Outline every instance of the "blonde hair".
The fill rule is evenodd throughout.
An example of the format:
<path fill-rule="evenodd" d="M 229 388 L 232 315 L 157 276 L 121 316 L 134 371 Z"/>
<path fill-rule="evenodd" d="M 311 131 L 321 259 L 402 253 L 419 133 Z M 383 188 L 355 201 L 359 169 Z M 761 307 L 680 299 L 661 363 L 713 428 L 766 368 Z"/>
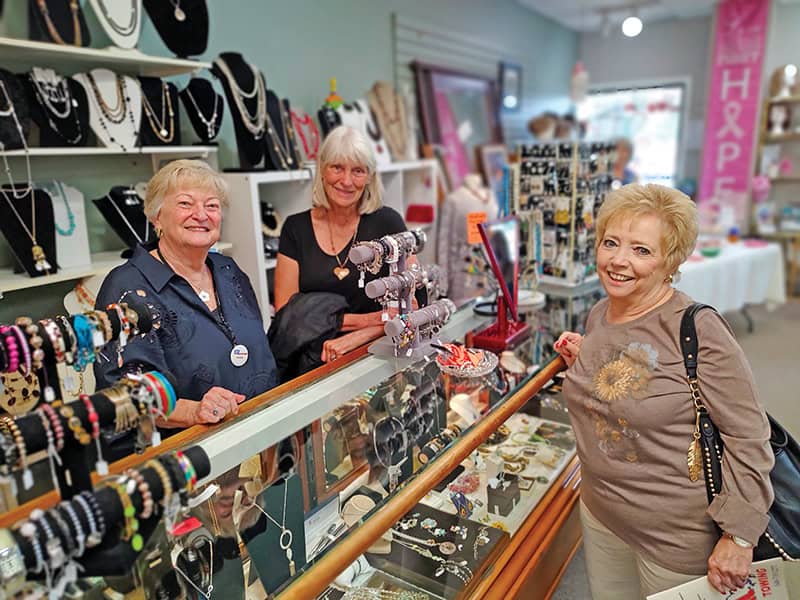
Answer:
<path fill-rule="evenodd" d="M 313 207 L 329 208 L 329 201 L 324 190 L 323 179 L 323 171 L 328 165 L 340 162 L 356 164 L 365 167 L 370 175 L 358 205 L 358 214 L 367 214 L 378 210 L 382 205 L 383 186 L 377 170 L 377 163 L 375 155 L 368 141 L 364 135 L 352 127 L 341 125 L 332 130 L 327 136 L 320 149 L 315 170 L 312 187 L 312 203 Z"/>
<path fill-rule="evenodd" d="M 144 202 L 144 212 L 151 221 L 155 219 L 163 204 L 163 200 L 168 193 L 174 191 L 181 186 L 195 187 L 206 190 L 213 190 L 218 197 L 223 207 L 228 207 L 228 186 L 224 178 L 206 163 L 199 160 L 181 159 L 170 162 L 159 170 L 148 182 Z"/>
<path fill-rule="evenodd" d="M 698 234 L 698 219 L 696 205 L 690 198 L 678 190 L 660 185 L 631 183 L 611 192 L 601 207 L 597 218 L 595 247 L 599 248 L 609 223 L 620 218 L 634 218 L 646 215 L 654 215 L 660 219 L 662 227 L 661 249 L 665 256 L 665 266 L 669 274 L 675 274 L 679 266 L 689 257 L 695 246 Z"/>

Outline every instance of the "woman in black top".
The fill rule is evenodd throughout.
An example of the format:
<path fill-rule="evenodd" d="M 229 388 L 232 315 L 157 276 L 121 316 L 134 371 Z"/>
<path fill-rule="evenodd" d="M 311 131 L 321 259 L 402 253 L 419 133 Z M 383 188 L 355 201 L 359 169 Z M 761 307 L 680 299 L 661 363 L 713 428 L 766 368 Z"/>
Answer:
<path fill-rule="evenodd" d="M 382 186 L 376 166 L 376 159 L 368 142 L 360 132 L 347 126 L 339 126 L 328 135 L 319 152 L 312 190 L 312 209 L 291 216 L 285 221 L 281 233 L 275 276 L 275 310 L 280 310 L 296 292 L 330 292 L 346 297 L 349 308 L 343 319 L 340 336 L 324 342 L 321 359 L 326 363 L 382 335 L 383 329 L 380 306 L 377 302 L 368 298 L 358 283 L 360 274 L 347 257 L 353 242 L 369 240 L 406 230 L 402 217 L 391 208 L 382 206 Z M 383 271 L 374 277 L 385 277 L 389 272 L 384 265 Z"/>

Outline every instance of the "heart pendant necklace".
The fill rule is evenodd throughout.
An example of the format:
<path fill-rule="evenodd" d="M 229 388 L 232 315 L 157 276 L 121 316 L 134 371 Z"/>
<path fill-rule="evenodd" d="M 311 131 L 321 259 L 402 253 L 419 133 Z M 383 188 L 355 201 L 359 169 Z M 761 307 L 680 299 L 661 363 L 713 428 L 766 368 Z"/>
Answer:
<path fill-rule="evenodd" d="M 345 258 L 344 263 L 340 258 L 341 251 L 336 253 L 333 235 L 333 229 L 330 215 L 328 215 L 328 225 L 331 243 L 331 249 L 337 262 L 337 266 L 333 268 L 333 273 L 338 279 L 340 281 L 344 280 L 350 273 L 350 269 L 346 265 L 349 259 L 349 256 Z M 356 240 L 360 218 L 357 222 L 353 236 L 350 241 L 344 249 L 344 251 L 349 251 L 349 249 Z"/>

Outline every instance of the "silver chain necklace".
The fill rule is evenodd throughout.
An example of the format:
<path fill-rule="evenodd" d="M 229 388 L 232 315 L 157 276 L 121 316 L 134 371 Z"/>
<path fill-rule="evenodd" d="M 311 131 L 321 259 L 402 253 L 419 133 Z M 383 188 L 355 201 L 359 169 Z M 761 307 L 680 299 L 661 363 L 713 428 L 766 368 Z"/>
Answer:
<path fill-rule="evenodd" d="M 33 190 L 29 151 L 22 126 L 17 115 L 12 99 L 4 83 L 0 78 L 0 88 L 7 103 L 7 108 L 0 110 L 0 117 L 5 117 L 10 116 L 14 121 L 21 141 L 23 146 L 27 172 L 27 177 L 26 186 L 19 191 L 15 187 L 9 163 L 5 153 L 5 144 L 0 140 L 0 154 L 2 157 L 7 178 L 11 187 L 12 196 L 18 200 L 24 198 L 27 194 Z"/>
<path fill-rule="evenodd" d="M 133 235 L 139 244 L 146 244 L 149 240 L 149 232 L 150 228 L 146 220 L 145 223 L 145 230 L 144 241 L 142 238 L 136 231 L 109 193 L 105 196 L 110 202 Z"/>
<path fill-rule="evenodd" d="M 134 33 L 137 23 L 140 0 L 130 0 L 130 14 L 131 18 L 129 23 L 125 25 L 121 25 L 113 19 L 104 1 L 105 0 L 96 0 L 100 7 L 103 19 L 111 28 L 114 31 L 121 36 L 127 37 Z M 114 1 L 119 3 L 119 0 Z"/>
<path fill-rule="evenodd" d="M 218 109 L 220 97 L 212 90 L 213 95 L 214 93 L 214 102 L 213 113 L 210 119 L 206 119 L 188 86 L 187 85 L 186 92 L 195 110 L 198 117 L 207 129 L 209 141 L 217 135 L 216 124 L 218 117 Z"/>
<path fill-rule="evenodd" d="M 263 137 L 267 118 L 266 91 L 263 80 L 258 70 L 249 63 L 245 62 L 252 73 L 254 78 L 254 88 L 252 92 L 244 92 L 239 85 L 232 71 L 223 59 L 217 58 L 214 63 L 227 80 L 232 92 L 234 102 L 245 126 L 256 139 Z M 244 98 L 251 98 L 257 96 L 257 105 L 255 114 L 251 114 L 244 102 Z"/>
<path fill-rule="evenodd" d="M 265 516 L 281 530 L 279 541 L 280 548 L 285 551 L 286 557 L 289 564 L 289 569 L 291 577 L 295 575 L 295 564 L 291 547 L 293 539 L 293 532 L 285 526 L 286 520 L 286 506 L 288 490 L 288 480 L 284 480 L 284 495 L 283 504 L 282 523 L 278 523 L 256 500 L 254 504 Z"/>

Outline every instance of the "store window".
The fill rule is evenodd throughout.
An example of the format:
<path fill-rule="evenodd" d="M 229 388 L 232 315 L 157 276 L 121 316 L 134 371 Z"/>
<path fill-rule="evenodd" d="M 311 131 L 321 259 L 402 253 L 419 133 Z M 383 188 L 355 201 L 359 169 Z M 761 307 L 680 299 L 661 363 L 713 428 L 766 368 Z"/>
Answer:
<path fill-rule="evenodd" d="M 673 186 L 678 178 L 678 161 L 686 92 L 685 84 L 670 84 L 656 86 L 607 89 L 596 89 L 590 92 L 585 102 L 580 105 L 578 112 L 579 119 L 587 125 L 586 138 L 590 140 L 604 140 L 624 137 L 633 141 L 634 153 L 629 167 L 637 174 L 640 183 L 656 183 Z"/>

